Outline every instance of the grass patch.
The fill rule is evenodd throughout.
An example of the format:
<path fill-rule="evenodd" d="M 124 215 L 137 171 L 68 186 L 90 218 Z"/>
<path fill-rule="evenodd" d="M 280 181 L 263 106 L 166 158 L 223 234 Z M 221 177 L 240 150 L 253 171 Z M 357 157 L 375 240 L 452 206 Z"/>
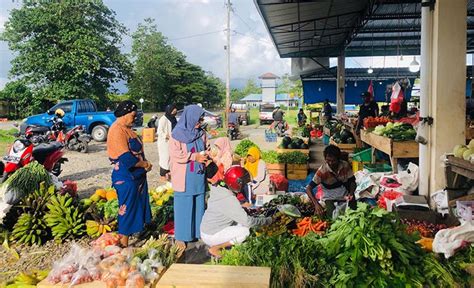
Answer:
<path fill-rule="evenodd" d="M 290 110 L 282 109 L 285 113 L 285 119 L 291 127 L 292 126 L 297 126 L 297 115 L 299 111 L 299 110 L 292 109 Z M 257 109 L 251 109 L 250 112 L 250 123 L 248 124 L 255 124 L 259 123 L 259 110 Z"/>
<path fill-rule="evenodd" d="M 16 129 L 10 129 L 8 130 L 0 130 L 0 156 L 2 156 L 6 153 L 7 149 L 13 142 L 16 138 L 14 135 L 19 131 Z"/>

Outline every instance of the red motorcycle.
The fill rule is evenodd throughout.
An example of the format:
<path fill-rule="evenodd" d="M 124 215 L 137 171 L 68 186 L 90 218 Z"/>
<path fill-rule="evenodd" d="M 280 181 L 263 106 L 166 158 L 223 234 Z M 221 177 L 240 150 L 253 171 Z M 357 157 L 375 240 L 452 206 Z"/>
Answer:
<path fill-rule="evenodd" d="M 61 142 L 42 143 L 35 145 L 28 139 L 20 138 L 15 140 L 8 153 L 3 159 L 4 163 L 4 167 L 0 167 L 0 169 L 3 175 L 0 181 L 2 184 L 11 174 L 35 160 L 44 166 L 47 171 L 51 172 L 54 176 L 59 176 L 62 171 L 61 166 L 64 162 L 69 161 L 64 157 L 64 146 Z"/>
<path fill-rule="evenodd" d="M 55 141 L 62 143 L 68 149 L 74 151 L 78 151 L 84 153 L 88 153 L 88 143 L 93 139 L 89 134 L 85 133 L 83 125 L 77 125 L 68 131 L 65 126 L 63 121 L 58 117 L 54 117 L 47 122 L 52 122 L 51 128 L 47 127 L 40 126 L 36 126 L 28 127 L 25 131 L 25 137 L 31 140 L 35 145 L 44 141 L 50 142 Z"/>

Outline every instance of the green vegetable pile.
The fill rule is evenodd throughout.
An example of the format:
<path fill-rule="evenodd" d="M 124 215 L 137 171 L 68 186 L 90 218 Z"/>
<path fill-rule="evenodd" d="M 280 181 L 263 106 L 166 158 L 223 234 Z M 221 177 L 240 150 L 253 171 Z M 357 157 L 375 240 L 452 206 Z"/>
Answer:
<path fill-rule="evenodd" d="M 265 163 L 269 164 L 273 164 L 284 163 L 281 158 L 281 154 L 276 152 L 277 151 L 270 151 L 266 152 L 263 152 L 262 155 L 262 159 Z"/>
<path fill-rule="evenodd" d="M 254 147 L 258 147 L 255 143 L 250 140 L 246 139 L 244 139 L 237 145 L 235 149 L 235 153 L 241 157 L 243 157 L 247 156 L 247 155 L 249 148 Z"/>
<path fill-rule="evenodd" d="M 9 190 L 14 191 L 18 194 L 18 198 L 22 198 L 27 195 L 31 193 L 40 189 L 40 184 L 43 183 L 45 187 L 49 187 L 52 183 L 51 177 L 44 167 L 36 161 L 33 161 L 26 166 L 19 169 L 7 179 L 4 185 Z"/>
<path fill-rule="evenodd" d="M 394 140 L 395 141 L 401 141 L 414 140 L 417 134 L 415 130 L 412 125 L 398 122 L 396 123 L 389 122 L 384 126 L 380 125 L 376 127 L 373 132 L 375 135 L 385 136 Z"/>
<path fill-rule="evenodd" d="M 287 152 L 283 153 L 279 156 L 281 163 L 290 164 L 307 164 L 309 160 L 309 158 L 307 154 L 297 151 L 293 151 L 291 152 Z"/>
<path fill-rule="evenodd" d="M 357 210 L 349 210 L 335 221 L 326 235 L 320 236 L 311 233 L 304 237 L 296 237 L 286 234 L 275 237 L 251 237 L 245 242 L 224 253 L 220 265 L 268 266 L 272 268 L 271 287 L 432 287 L 454 287 L 456 283 L 466 286 L 469 278 L 463 269 L 468 262 L 472 263 L 472 250 L 467 250 L 460 260 L 439 260 L 432 254 L 427 253 L 415 243 L 420 237 L 406 233 L 406 227 L 391 213 L 379 208 L 370 208 L 367 204 L 359 203 Z"/>
<path fill-rule="evenodd" d="M 103 210 L 105 220 L 106 219 L 114 218 L 114 219 L 118 217 L 118 213 L 119 209 L 118 199 L 114 199 L 104 203 Z"/>
<path fill-rule="evenodd" d="M 320 276 L 329 274 L 331 267 L 327 265 L 323 261 L 324 248 L 321 244 L 316 234 L 310 234 L 306 237 L 288 236 L 281 235 L 279 236 L 265 237 L 267 236 L 249 238 L 244 244 L 236 246 L 230 250 L 224 252 L 222 260 L 219 264 L 225 265 L 248 266 L 258 266 L 271 267 L 271 287 L 324 287 L 324 278 Z"/>

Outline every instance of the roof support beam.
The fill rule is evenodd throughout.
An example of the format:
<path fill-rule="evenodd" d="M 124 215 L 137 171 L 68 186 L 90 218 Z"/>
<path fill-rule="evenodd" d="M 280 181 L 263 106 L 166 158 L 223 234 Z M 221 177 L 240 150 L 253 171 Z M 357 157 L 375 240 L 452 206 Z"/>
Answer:
<path fill-rule="evenodd" d="M 305 20 L 300 21 L 302 22 L 294 22 L 277 25 L 275 25 L 268 28 L 270 29 L 278 29 L 278 28 L 290 26 L 305 23 L 310 23 L 318 21 L 322 21 L 328 19 L 338 17 L 347 16 L 360 13 L 360 11 L 355 11 L 357 12 L 351 12 L 334 15 L 321 17 Z"/>

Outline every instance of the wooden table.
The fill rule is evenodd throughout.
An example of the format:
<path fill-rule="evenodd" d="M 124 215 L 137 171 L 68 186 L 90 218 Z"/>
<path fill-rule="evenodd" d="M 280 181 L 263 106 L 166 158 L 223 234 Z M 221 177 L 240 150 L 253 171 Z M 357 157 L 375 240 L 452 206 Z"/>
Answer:
<path fill-rule="evenodd" d="M 455 157 L 452 155 L 448 155 L 446 163 L 445 171 L 447 186 L 451 188 L 456 188 L 461 187 L 464 181 L 464 184 L 467 180 L 458 176 L 463 176 L 469 179 L 474 179 L 474 164 L 471 164 L 470 162 L 460 158 Z"/>
<path fill-rule="evenodd" d="M 173 264 L 165 273 L 158 283 L 156 287 L 250 287 L 266 287 L 264 288 L 270 287 L 270 279 L 271 269 L 266 267 L 229 266 L 213 265 L 179 264 Z"/>
<path fill-rule="evenodd" d="M 368 132 L 364 130 L 361 130 L 361 140 L 372 147 L 372 162 L 375 163 L 375 149 L 379 150 L 387 154 L 390 158 L 391 165 L 394 173 L 397 173 L 398 168 L 397 167 L 399 158 L 419 158 L 419 144 L 414 141 L 394 141 L 387 137 L 377 135 L 371 132 Z"/>
<path fill-rule="evenodd" d="M 296 152 L 294 151 L 300 152 L 304 154 L 309 155 L 310 151 L 309 149 L 284 149 L 278 148 L 275 150 L 279 153 L 294 152 Z"/>
<path fill-rule="evenodd" d="M 331 136 L 330 140 L 330 144 L 333 145 L 338 146 L 341 151 L 349 153 L 353 153 L 355 148 L 357 148 L 357 145 L 355 144 L 350 144 L 336 143 Z"/>

